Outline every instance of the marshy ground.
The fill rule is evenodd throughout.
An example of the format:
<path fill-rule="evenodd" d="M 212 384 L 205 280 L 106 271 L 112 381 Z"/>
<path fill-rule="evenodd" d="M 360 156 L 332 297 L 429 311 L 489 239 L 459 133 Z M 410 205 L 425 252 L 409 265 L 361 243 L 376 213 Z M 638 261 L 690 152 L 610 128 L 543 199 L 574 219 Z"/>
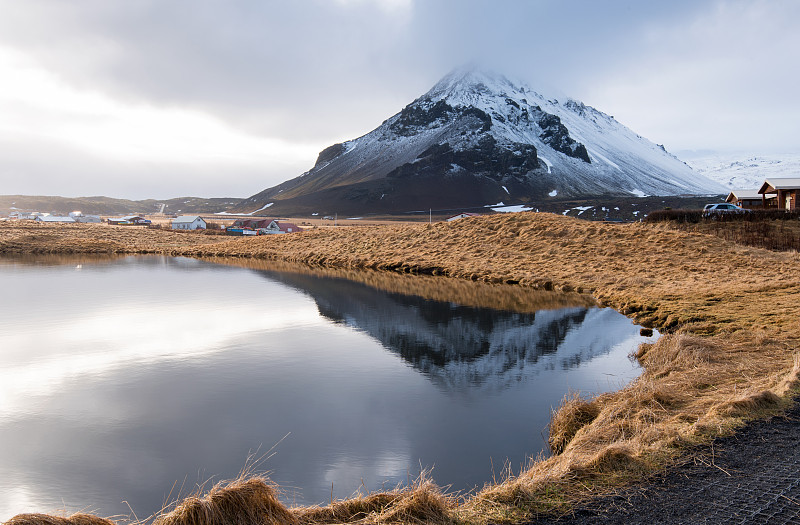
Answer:
<path fill-rule="evenodd" d="M 313 229 L 299 234 L 242 238 L 102 225 L 42 225 L 30 223 L 0 223 L 0 254 L 147 254 L 256 260 L 267 259 L 339 269 L 428 274 L 489 283 L 509 283 L 540 289 L 590 294 L 602 304 L 614 307 L 641 324 L 666 333 L 654 345 L 643 345 L 636 354 L 645 372 L 623 390 L 590 399 L 567 397 L 551 423 L 553 457 L 531 462 L 529 468 L 463 499 L 441 493 L 431 482 L 423 480 L 405 491 L 371 495 L 312 509 L 275 507 L 262 488 L 220 487 L 205 499 L 190 500 L 157 519 L 164 523 L 221 523 L 220 506 L 240 523 L 475 523 L 524 522 L 553 513 L 567 512 L 591 498 L 611 494 L 685 458 L 688 450 L 739 428 L 745 420 L 781 412 L 788 407 L 800 374 L 800 256 L 794 251 L 779 252 L 748 246 L 717 234 L 679 228 L 669 223 L 610 224 L 584 221 L 549 214 L 523 213 L 464 219 L 448 223 Z"/>

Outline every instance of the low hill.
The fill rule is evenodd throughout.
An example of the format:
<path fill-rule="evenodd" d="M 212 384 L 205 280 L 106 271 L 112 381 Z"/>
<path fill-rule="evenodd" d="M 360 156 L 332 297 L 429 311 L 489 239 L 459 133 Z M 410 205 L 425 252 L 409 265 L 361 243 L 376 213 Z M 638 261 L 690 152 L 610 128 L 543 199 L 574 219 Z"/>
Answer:
<path fill-rule="evenodd" d="M 106 215 L 150 214 L 160 212 L 163 204 L 163 212 L 169 214 L 219 213 L 227 211 L 240 202 L 240 198 L 214 198 L 182 197 L 165 200 L 148 199 L 144 200 L 128 200 L 100 196 L 86 197 L 75 197 L 12 195 L 0 196 L 0 215 L 7 215 L 13 211 L 38 211 L 61 215 L 65 215 L 73 211 L 80 211 L 85 214 Z"/>

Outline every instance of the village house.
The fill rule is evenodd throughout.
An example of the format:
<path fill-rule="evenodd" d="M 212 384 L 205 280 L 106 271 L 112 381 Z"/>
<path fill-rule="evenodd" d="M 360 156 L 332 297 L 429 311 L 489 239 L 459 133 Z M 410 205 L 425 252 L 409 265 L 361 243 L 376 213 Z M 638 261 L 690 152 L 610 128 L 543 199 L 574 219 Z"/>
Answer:
<path fill-rule="evenodd" d="M 227 233 L 233 235 L 260 235 L 277 234 L 294 233 L 302 231 L 300 227 L 293 223 L 271 219 L 264 219 L 255 218 L 251 219 L 238 219 L 229 227 L 225 229 Z"/>
<path fill-rule="evenodd" d="M 69 216 L 77 223 L 101 223 L 102 221 L 101 217 L 97 215 L 85 215 L 80 211 L 74 211 L 69 213 Z"/>
<path fill-rule="evenodd" d="M 255 218 L 250 218 L 246 219 L 236 219 L 232 225 L 233 228 L 244 228 L 256 230 L 263 228 L 268 228 L 273 221 L 273 219 Z"/>
<path fill-rule="evenodd" d="M 726 199 L 726 202 L 734 204 L 742 208 L 747 209 L 770 207 L 776 207 L 776 195 L 761 195 L 757 189 L 735 189 L 730 192 Z"/>
<path fill-rule="evenodd" d="M 200 216 L 180 216 L 173 220 L 171 224 L 173 230 L 188 230 L 207 229 L 207 222 Z"/>
<path fill-rule="evenodd" d="M 798 200 L 800 196 L 800 178 L 770 178 L 765 180 L 758 192 L 762 198 L 762 202 L 766 208 L 767 199 L 769 195 L 774 195 L 776 199 L 776 207 L 780 209 L 791 210 L 799 209 Z"/>
<path fill-rule="evenodd" d="M 149 225 L 151 221 L 139 215 L 132 215 L 116 218 L 108 218 L 106 223 L 113 225 Z"/>
<path fill-rule="evenodd" d="M 296 233 L 302 231 L 300 227 L 293 223 L 283 221 L 273 220 L 264 228 L 259 228 L 259 233 L 264 234 L 275 234 Z"/>
<path fill-rule="evenodd" d="M 41 215 L 40 215 L 35 218 L 35 222 L 52 223 L 73 223 L 76 221 L 72 217 L 66 216 Z"/>

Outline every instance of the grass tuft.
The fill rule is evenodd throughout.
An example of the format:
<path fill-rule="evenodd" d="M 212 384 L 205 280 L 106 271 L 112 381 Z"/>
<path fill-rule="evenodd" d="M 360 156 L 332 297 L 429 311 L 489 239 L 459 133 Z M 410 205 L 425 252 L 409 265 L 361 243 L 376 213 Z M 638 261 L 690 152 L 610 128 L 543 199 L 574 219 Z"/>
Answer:
<path fill-rule="evenodd" d="M 222 482 L 214 486 L 205 497 L 191 496 L 182 501 L 170 512 L 156 517 L 152 525 L 290 525 L 299 523 L 296 518 L 277 498 L 275 489 L 262 478 L 254 477 L 247 479 L 238 479 L 228 483 Z"/>
<path fill-rule="evenodd" d="M 561 454 L 579 430 L 593 421 L 599 415 L 600 409 L 596 401 L 583 398 L 576 391 L 565 395 L 558 409 L 553 411 L 549 428 L 548 444 L 552 454 L 556 455 Z"/>

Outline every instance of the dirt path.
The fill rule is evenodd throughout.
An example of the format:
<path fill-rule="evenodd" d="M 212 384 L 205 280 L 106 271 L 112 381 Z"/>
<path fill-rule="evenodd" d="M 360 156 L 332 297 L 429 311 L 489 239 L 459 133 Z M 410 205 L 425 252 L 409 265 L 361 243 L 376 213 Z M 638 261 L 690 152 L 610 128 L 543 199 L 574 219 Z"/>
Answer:
<path fill-rule="evenodd" d="M 685 464 L 670 470 L 643 486 L 632 489 L 615 496 L 597 500 L 560 520 L 542 520 L 533 522 L 539 524 L 602 524 L 614 523 L 637 524 L 667 523 L 674 524 L 766 524 L 775 525 L 800 523 L 800 403 L 783 416 L 751 423 L 733 436 L 717 439 L 712 446 L 699 448 L 689 455 Z"/>

